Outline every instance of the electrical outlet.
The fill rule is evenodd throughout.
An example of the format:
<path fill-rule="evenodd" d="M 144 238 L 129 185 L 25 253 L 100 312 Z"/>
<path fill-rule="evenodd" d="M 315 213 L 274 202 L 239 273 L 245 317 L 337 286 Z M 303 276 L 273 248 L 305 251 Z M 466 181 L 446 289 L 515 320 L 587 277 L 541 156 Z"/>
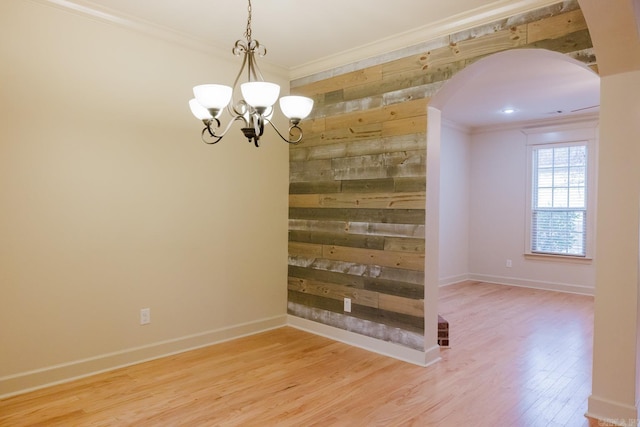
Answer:
<path fill-rule="evenodd" d="M 507 259 L 506 262 L 506 267 L 511 268 L 512 266 L 512 261 L 511 259 Z"/>
<path fill-rule="evenodd" d="M 151 322 L 150 313 L 150 308 L 144 308 L 140 310 L 140 325 L 145 325 L 150 323 Z"/>
<path fill-rule="evenodd" d="M 349 298 L 344 298 L 344 311 L 347 312 L 351 312 L 351 299 Z"/>

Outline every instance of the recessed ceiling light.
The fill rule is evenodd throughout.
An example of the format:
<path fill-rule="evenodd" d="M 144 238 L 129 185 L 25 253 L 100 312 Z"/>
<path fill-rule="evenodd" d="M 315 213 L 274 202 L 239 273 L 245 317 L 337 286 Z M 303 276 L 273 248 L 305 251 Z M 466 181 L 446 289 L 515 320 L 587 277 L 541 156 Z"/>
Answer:
<path fill-rule="evenodd" d="M 505 108 L 501 110 L 503 112 L 501 113 L 508 114 L 513 114 L 516 110 L 513 108 Z"/>

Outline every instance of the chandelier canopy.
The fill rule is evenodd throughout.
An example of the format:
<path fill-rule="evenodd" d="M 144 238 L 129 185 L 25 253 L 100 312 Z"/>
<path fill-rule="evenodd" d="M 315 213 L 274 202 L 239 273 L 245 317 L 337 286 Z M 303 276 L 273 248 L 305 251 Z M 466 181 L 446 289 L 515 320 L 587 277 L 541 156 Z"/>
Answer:
<path fill-rule="evenodd" d="M 203 84 L 193 88 L 195 98 L 189 101 L 191 112 L 204 123 L 201 139 L 208 144 L 215 144 L 222 139 L 235 121 L 243 121 L 242 131 L 247 139 L 258 147 L 266 123 L 270 124 L 285 142 L 295 144 L 302 140 L 303 133 L 299 125 L 300 121 L 309 115 L 313 107 L 313 99 L 301 96 L 285 96 L 280 98 L 279 103 L 281 111 L 289 120 L 288 133 L 285 137 L 271 121 L 274 110 L 274 105 L 278 99 L 281 87 L 275 83 L 265 82 L 256 61 L 256 55 L 265 57 L 267 49 L 252 37 L 251 23 L 252 13 L 251 0 L 248 0 L 248 13 L 247 26 L 244 35 L 246 40 L 237 40 L 232 50 L 233 55 L 243 57 L 242 65 L 232 87 L 219 84 Z M 223 130 L 219 118 L 225 108 L 233 118 Z M 238 83 L 246 71 L 246 82 L 240 84 L 241 99 L 236 101 Z"/>

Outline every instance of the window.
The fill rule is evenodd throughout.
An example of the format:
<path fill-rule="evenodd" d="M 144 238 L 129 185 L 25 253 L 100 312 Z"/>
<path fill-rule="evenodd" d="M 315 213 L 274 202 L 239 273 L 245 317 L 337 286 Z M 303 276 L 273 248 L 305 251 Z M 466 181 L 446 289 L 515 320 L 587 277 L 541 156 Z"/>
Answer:
<path fill-rule="evenodd" d="M 562 255 L 586 256 L 587 192 L 587 144 L 569 146 L 533 148 L 533 179 L 531 219 L 531 252 Z"/>
<path fill-rule="evenodd" d="M 526 129 L 528 150 L 527 181 L 527 230 L 525 254 L 591 259 L 593 249 L 595 206 L 594 200 L 596 134 L 597 124 L 593 122 L 584 122 L 576 124 Z"/>

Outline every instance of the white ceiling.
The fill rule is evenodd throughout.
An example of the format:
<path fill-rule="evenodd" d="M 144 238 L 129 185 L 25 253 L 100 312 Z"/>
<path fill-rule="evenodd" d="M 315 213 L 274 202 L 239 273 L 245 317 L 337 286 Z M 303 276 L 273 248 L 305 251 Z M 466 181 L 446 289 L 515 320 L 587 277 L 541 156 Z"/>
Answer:
<path fill-rule="evenodd" d="M 252 0 L 252 35 L 269 49 L 264 60 L 293 71 L 293 75 L 330 62 L 335 66 L 397 49 L 468 27 L 553 3 L 555 0 L 309 0 Z M 527 61 L 524 57 L 504 63 L 487 64 L 452 97 L 443 110 L 444 116 L 470 127 L 501 123 L 507 121 L 550 118 L 553 111 L 569 112 L 599 104 L 599 79 L 595 74 L 584 68 L 565 61 Z M 247 20 L 247 2 L 239 0 L 95 0 L 38 0 L 122 25 L 145 29 L 152 34 L 166 33 L 229 52 L 235 41 L 243 38 Z M 509 105 L 517 109 L 517 113 L 509 117 L 496 112 Z M 597 112 L 594 108 L 582 111 Z"/>
<path fill-rule="evenodd" d="M 514 122 L 563 118 L 576 115 L 597 113 L 599 109 L 600 77 L 586 66 L 562 54 L 545 50 L 523 49 L 507 51 L 492 55 L 477 62 L 471 67 L 461 71 L 448 81 L 432 100 L 430 105 L 439 108 L 445 118 L 470 128 L 475 128 Z M 503 111 L 508 108 L 516 110 L 509 115 Z"/>

